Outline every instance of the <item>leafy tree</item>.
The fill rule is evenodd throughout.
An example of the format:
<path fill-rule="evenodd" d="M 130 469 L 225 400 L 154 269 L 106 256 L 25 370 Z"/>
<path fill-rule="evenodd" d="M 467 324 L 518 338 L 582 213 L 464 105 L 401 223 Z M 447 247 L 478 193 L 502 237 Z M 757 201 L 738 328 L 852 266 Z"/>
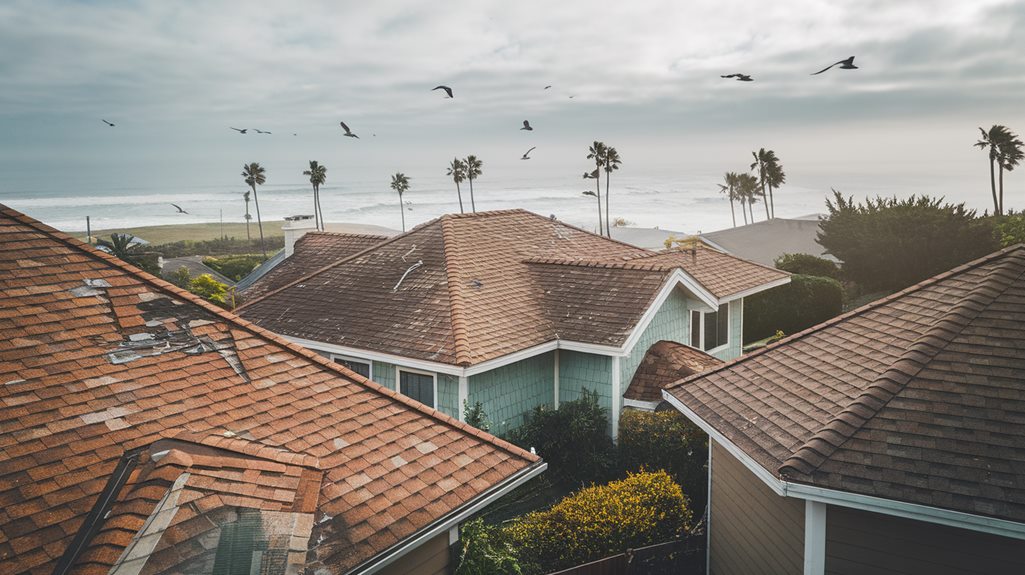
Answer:
<path fill-rule="evenodd" d="M 460 543 L 458 565 L 454 575 L 520 575 L 522 572 L 518 564 L 514 550 L 507 536 L 500 527 L 486 524 L 480 517 L 464 524 L 460 530 Z"/>
<path fill-rule="evenodd" d="M 1020 243 L 1025 243 L 1025 212 L 1019 213 L 1010 213 L 1002 218 L 999 218 L 995 224 L 995 235 L 1000 244 L 1000 247 L 1008 247 Z"/>
<path fill-rule="evenodd" d="M 817 237 L 818 243 L 844 263 L 844 274 L 850 280 L 868 290 L 898 290 L 998 249 L 991 220 L 978 218 L 974 211 L 965 209 L 964 204 L 944 204 L 942 198 L 933 199 L 927 196 L 913 196 L 907 199 L 885 198 L 867 199 L 864 204 L 857 204 L 834 190 L 834 198 L 826 201 L 829 216 L 821 221 Z"/>
<path fill-rule="evenodd" d="M 464 416 L 464 421 L 468 424 L 481 430 L 486 432 L 490 431 L 491 424 L 487 417 L 481 402 L 476 402 L 471 406 L 467 400 L 464 400 L 463 410 Z"/>
<path fill-rule="evenodd" d="M 784 254 L 774 260 L 775 268 L 795 274 L 799 274 L 825 277 L 840 280 L 840 268 L 833 261 L 809 254 L 799 253 L 794 254 Z"/>
<path fill-rule="evenodd" d="M 249 190 L 243 193 L 243 198 L 245 206 L 245 212 L 244 217 L 246 224 L 247 240 L 251 240 L 250 226 L 250 222 L 252 217 L 249 211 L 250 194 Z"/>
<path fill-rule="evenodd" d="M 410 187 L 409 179 L 405 174 L 398 172 L 392 176 L 390 187 L 399 194 L 400 211 L 402 226 L 402 231 L 405 232 L 404 214 L 403 195 Z"/>
<path fill-rule="evenodd" d="M 227 286 L 217 281 L 209 274 L 203 274 L 193 279 L 192 279 L 189 285 L 189 291 L 213 303 L 222 307 L 228 307 L 228 301 Z"/>
<path fill-rule="evenodd" d="M 483 162 L 474 155 L 468 155 L 465 161 L 466 169 L 466 177 L 469 183 L 471 204 L 471 209 L 473 213 L 476 213 L 473 186 L 473 181 L 479 177 L 482 173 Z"/>
<path fill-rule="evenodd" d="M 598 226 L 599 235 L 603 235 L 604 231 L 602 217 L 602 204 L 600 190 L 600 171 L 604 165 L 606 148 L 604 142 L 594 141 L 588 150 L 588 154 L 585 158 L 594 160 L 596 169 L 592 172 L 593 176 L 596 181 L 596 196 L 598 201 L 599 217 L 599 228 Z"/>
<path fill-rule="evenodd" d="M 609 188 L 610 176 L 613 171 L 618 170 L 622 162 L 617 150 L 613 147 L 606 147 L 603 161 L 606 178 L 605 213 L 605 217 L 606 233 L 608 237 L 611 237 L 609 208 L 610 194 Z"/>
<path fill-rule="evenodd" d="M 451 176 L 457 187 L 457 194 L 459 202 L 460 213 L 464 213 L 463 204 L 461 198 L 460 183 L 464 181 L 466 177 L 466 172 L 467 166 L 463 161 L 455 157 L 447 169 L 447 175 Z"/>
<path fill-rule="evenodd" d="M 250 186 L 252 190 L 254 202 L 256 207 L 258 224 L 260 236 L 260 243 L 264 258 L 268 258 L 264 241 L 264 236 L 256 185 L 262 185 L 266 182 L 265 169 L 255 162 L 244 165 L 242 175 L 246 184 Z"/>
<path fill-rule="evenodd" d="M 326 167 L 320 164 L 316 161 L 310 161 L 308 170 L 303 171 L 303 175 L 308 176 L 314 192 L 315 221 L 317 229 L 321 230 L 325 229 L 319 194 L 319 188 L 326 180 Z"/>

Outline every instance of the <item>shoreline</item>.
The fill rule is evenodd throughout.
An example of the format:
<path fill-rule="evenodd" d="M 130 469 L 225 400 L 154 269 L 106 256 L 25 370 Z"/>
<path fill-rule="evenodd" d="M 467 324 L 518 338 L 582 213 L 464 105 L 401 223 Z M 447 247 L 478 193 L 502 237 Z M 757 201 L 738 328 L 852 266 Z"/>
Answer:
<path fill-rule="evenodd" d="M 97 229 L 92 231 L 93 238 L 109 238 L 112 233 L 127 233 L 153 244 L 162 244 L 185 240 L 200 241 L 217 239 L 224 235 L 230 238 L 243 239 L 247 237 L 245 223 L 213 223 L 163 224 L 165 225 Z M 328 232 L 383 235 L 392 236 L 401 232 L 380 225 L 345 222 L 328 222 L 325 227 Z M 263 222 L 265 239 L 284 237 L 281 230 L 284 220 L 277 220 Z M 86 230 L 64 231 L 82 241 L 86 241 Z M 253 239 L 259 239 L 259 231 L 256 223 L 250 223 L 250 234 Z"/>

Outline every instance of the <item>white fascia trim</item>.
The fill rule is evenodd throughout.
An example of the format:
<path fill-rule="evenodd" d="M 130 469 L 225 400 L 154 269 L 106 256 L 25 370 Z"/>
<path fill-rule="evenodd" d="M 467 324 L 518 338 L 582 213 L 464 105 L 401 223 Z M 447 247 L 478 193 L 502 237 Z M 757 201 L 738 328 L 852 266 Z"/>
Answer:
<path fill-rule="evenodd" d="M 723 447 L 732 455 L 740 461 L 776 494 L 782 496 L 786 496 L 785 483 L 773 475 L 767 470 L 756 462 L 747 454 L 681 402 L 667 390 L 662 390 L 663 398 L 709 435 L 712 439 Z"/>
<path fill-rule="evenodd" d="M 786 496 L 872 512 L 965 529 L 1018 539 L 1025 540 L 1025 524 L 1016 522 L 955 511 L 923 505 L 864 495 L 790 482 L 783 482 Z"/>
<path fill-rule="evenodd" d="M 458 526 L 462 522 L 522 484 L 539 475 L 547 469 L 547 463 L 542 461 L 515 475 L 504 484 L 448 517 L 443 519 L 382 555 L 380 559 L 370 565 L 359 567 L 349 572 L 349 575 L 369 575 L 380 571 L 390 565 L 427 541 Z"/>
<path fill-rule="evenodd" d="M 782 278 L 744 290 L 740 292 L 730 295 L 719 300 L 720 304 L 728 303 L 735 300 L 744 298 L 757 293 L 780 286 L 788 284 L 792 281 L 790 275 Z"/>
<path fill-rule="evenodd" d="M 558 341 L 552 341 L 527 348 L 490 360 L 468 367 L 463 369 L 464 375 L 469 376 L 476 375 L 544 353 L 558 349 Z"/>
<path fill-rule="evenodd" d="M 650 323 L 677 286 L 682 286 L 687 290 L 692 293 L 703 303 L 713 310 L 718 310 L 718 299 L 716 298 L 696 281 L 680 269 L 676 269 L 670 275 L 650 306 L 646 310 L 622 346 L 622 350 L 628 354 L 639 340 Z"/>
<path fill-rule="evenodd" d="M 458 376 L 463 374 L 463 368 L 447 364 L 416 359 L 390 354 L 331 344 L 284 335 L 285 339 L 301 345 L 308 348 L 320 350 L 327 352 L 352 356 L 355 359 L 363 359 L 382 362 L 421 370 Z"/>
<path fill-rule="evenodd" d="M 628 355 L 628 348 L 625 346 L 621 347 L 609 346 L 576 342 L 564 340 L 558 340 L 558 349 L 602 355 L 614 357 L 624 357 Z"/>
<path fill-rule="evenodd" d="M 660 401 L 648 401 L 629 399 L 624 398 L 623 403 L 624 407 L 629 407 L 646 411 L 655 411 Z"/>

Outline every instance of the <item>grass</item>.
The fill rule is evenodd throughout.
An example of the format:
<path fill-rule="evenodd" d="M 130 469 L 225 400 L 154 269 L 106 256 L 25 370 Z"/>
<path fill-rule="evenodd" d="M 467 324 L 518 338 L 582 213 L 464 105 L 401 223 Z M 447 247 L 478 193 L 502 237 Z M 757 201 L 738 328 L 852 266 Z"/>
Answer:
<path fill-rule="evenodd" d="M 181 224 L 96 230 L 92 232 L 95 238 L 109 239 L 111 234 L 118 233 L 127 233 L 147 241 L 153 244 L 162 244 L 185 240 L 199 241 L 219 239 L 222 233 L 229 238 L 246 239 L 246 223 L 226 223 L 222 225 L 218 223 L 206 223 L 204 224 Z M 263 225 L 265 238 L 282 237 L 281 228 L 284 221 L 265 221 Z M 259 237 L 258 226 L 253 222 L 250 226 L 252 238 L 258 241 Z M 75 237 L 85 241 L 86 233 L 76 233 Z M 269 246 L 276 242 L 268 242 Z"/>

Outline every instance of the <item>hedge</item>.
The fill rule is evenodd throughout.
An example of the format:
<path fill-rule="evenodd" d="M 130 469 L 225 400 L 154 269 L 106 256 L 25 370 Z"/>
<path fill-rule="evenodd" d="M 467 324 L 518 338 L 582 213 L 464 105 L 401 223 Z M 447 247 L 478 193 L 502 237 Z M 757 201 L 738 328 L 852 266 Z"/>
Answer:
<path fill-rule="evenodd" d="M 653 412 L 628 409 L 621 414 L 618 445 L 622 464 L 625 471 L 632 472 L 665 470 L 680 487 L 690 500 L 690 508 L 698 512 L 704 509 L 707 502 L 707 480 L 708 436 L 675 409 Z"/>
<path fill-rule="evenodd" d="M 772 336 L 779 330 L 788 335 L 798 332 L 839 315 L 843 308 L 843 289 L 840 283 L 830 278 L 805 275 L 793 275 L 789 284 L 750 296 L 744 301 L 744 328 L 743 339 L 746 344 Z"/>
<path fill-rule="evenodd" d="M 548 510 L 529 513 L 504 529 L 517 553 L 523 574 L 530 575 L 552 572 L 620 553 L 626 550 L 677 539 L 686 534 L 691 518 L 691 511 L 680 487 L 664 471 L 630 474 L 626 479 L 584 489 L 564 499 Z"/>
<path fill-rule="evenodd" d="M 774 262 L 776 268 L 795 274 L 808 275 L 833 278 L 840 281 L 840 269 L 835 262 L 827 259 L 804 253 L 795 253 L 791 254 L 787 253 L 775 259 Z"/>

